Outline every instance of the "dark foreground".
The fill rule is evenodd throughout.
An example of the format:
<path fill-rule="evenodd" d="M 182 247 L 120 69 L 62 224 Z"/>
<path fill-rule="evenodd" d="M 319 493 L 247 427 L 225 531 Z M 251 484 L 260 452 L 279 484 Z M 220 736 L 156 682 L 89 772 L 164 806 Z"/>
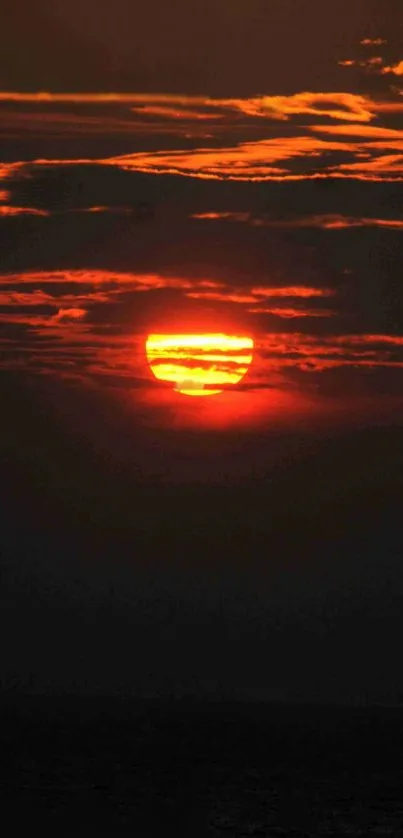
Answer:
<path fill-rule="evenodd" d="M 403 835 L 403 710 L 394 708 L 329 708 L 179 701 L 170 703 L 90 699 L 9 699 L 1 707 L 1 748 L 6 795 L 2 821 L 9 816 L 12 836 L 22 828 L 59 836 L 96 835 L 177 836 L 284 836 Z"/>

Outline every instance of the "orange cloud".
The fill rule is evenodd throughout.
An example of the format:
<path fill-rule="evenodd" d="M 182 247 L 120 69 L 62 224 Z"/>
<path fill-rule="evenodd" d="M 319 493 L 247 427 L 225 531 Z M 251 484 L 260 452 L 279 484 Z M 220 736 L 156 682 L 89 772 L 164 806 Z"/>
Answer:
<path fill-rule="evenodd" d="M 136 216 L 136 207 L 113 206 L 115 205 L 105 206 L 75 207 L 75 208 L 50 211 L 33 207 L 22 207 L 9 204 L 0 204 L 0 216 L 7 216 L 30 215 L 46 217 L 53 215 L 84 213 L 111 213 L 121 215 L 129 215 Z M 9 199 L 11 193 L 4 191 L 0 191 L 0 201 L 3 194 L 5 200 Z"/>
<path fill-rule="evenodd" d="M 0 91 L 0 102 L 31 103 L 48 104 L 52 103 L 91 104 L 122 104 L 142 106 L 149 108 L 173 108 L 174 115 L 184 109 L 197 107 L 197 119 L 206 118 L 205 111 L 217 110 L 237 112 L 249 117 L 283 120 L 295 115 L 304 114 L 314 114 L 330 116 L 334 119 L 368 121 L 372 118 L 374 105 L 369 98 L 352 93 L 338 92 L 320 93 L 307 91 L 287 96 L 277 96 L 263 95 L 247 98 L 217 98 L 171 94 L 113 93 L 53 93 L 47 92 L 27 93 Z"/>
<path fill-rule="evenodd" d="M 186 292 L 186 297 L 197 299 L 203 299 L 241 303 L 255 302 L 255 298 L 253 295 L 245 293 L 233 293 L 229 290 L 227 291 L 218 292 L 210 291 L 198 291 Z"/>
<path fill-rule="evenodd" d="M 380 56 L 373 56 L 364 60 L 352 60 L 350 59 L 338 61 L 339 66 L 346 67 L 359 67 L 367 70 L 371 72 L 385 72 L 379 69 L 383 63 L 383 58 Z"/>
<path fill-rule="evenodd" d="M 333 339 L 336 343 L 342 344 L 346 342 L 353 345 L 359 345 L 371 343 L 374 344 L 386 344 L 390 346 L 403 346 L 403 336 L 396 335 L 374 334 L 352 334 L 345 336 L 339 336 Z"/>
<path fill-rule="evenodd" d="M 389 113 L 396 114 L 403 113 L 403 102 L 396 99 L 392 101 L 387 101 L 379 102 L 377 109 L 378 114 Z M 398 96 L 403 96 L 403 90 L 402 90 L 396 86 L 391 86 L 391 90 Z"/>
<path fill-rule="evenodd" d="M 29 207 L 21 207 L 9 205 L 0 205 L 0 216 L 10 216 L 29 215 L 40 216 L 45 217 L 50 215 L 50 212 Z"/>
<path fill-rule="evenodd" d="M 268 113 L 277 114 L 277 118 L 288 118 L 293 115 L 312 114 L 324 115 L 339 120 L 370 121 L 374 113 L 374 105 L 369 98 L 355 94 L 342 92 L 316 93 L 306 91 L 288 96 L 263 96 L 245 100 L 241 100 L 240 109 L 245 113 L 255 116 L 263 116 Z"/>
<path fill-rule="evenodd" d="M 194 214 L 190 217 L 201 220 L 226 220 L 238 222 L 245 222 L 255 226 L 262 226 L 272 228 L 287 229 L 296 228 L 341 229 L 356 227 L 382 227 L 392 229 L 403 229 L 403 219 L 383 219 L 379 218 L 346 216 L 339 214 L 328 214 L 294 217 L 286 219 L 274 219 L 256 218 L 251 213 L 227 212 L 209 212 L 205 213 Z"/>
<path fill-rule="evenodd" d="M 375 353 L 379 344 L 385 345 L 391 349 L 397 346 L 403 346 L 403 338 L 399 335 L 394 335 L 367 333 L 355 333 L 339 335 L 335 334 L 323 337 L 294 332 L 267 335 L 264 340 L 264 347 L 270 351 L 277 350 L 281 355 L 297 351 L 303 354 L 310 354 L 313 350 L 317 354 L 339 354 L 349 349 L 363 351 L 358 347 L 372 345 Z"/>
<path fill-rule="evenodd" d="M 130 108 L 135 113 L 147 116 L 157 116 L 169 119 L 180 120 L 215 120 L 218 118 L 223 118 L 224 114 L 202 112 L 204 111 L 191 110 L 184 108 L 176 108 L 169 106 L 159 105 L 145 105 L 141 107 Z"/>
<path fill-rule="evenodd" d="M 370 368 L 381 367 L 403 368 L 403 360 L 401 356 L 396 354 L 396 348 L 400 349 L 403 344 L 403 338 L 393 335 L 377 335 L 371 334 L 353 335 L 335 335 L 322 338 L 295 332 L 287 333 L 268 334 L 262 341 L 262 350 L 271 369 L 280 370 L 289 367 L 294 367 L 306 372 L 349 366 Z"/>
<path fill-rule="evenodd" d="M 46 293 L 41 290 L 36 289 L 29 293 L 23 292 L 0 292 L 0 306 L 39 306 L 54 303 L 55 298 L 51 295 Z M 3 284 L 1 274 L 0 276 L 0 284 Z"/>
<path fill-rule="evenodd" d="M 181 277 L 167 277 L 157 274 L 147 274 L 102 270 L 78 270 L 36 271 L 28 271 L 16 274 L 10 273 L 0 275 L 0 285 L 22 283 L 20 284 L 73 283 L 91 285 L 96 288 L 105 285 L 114 288 L 122 287 L 126 290 L 148 291 L 167 288 L 184 290 L 196 288 L 222 288 L 222 283 L 211 280 L 194 280 Z"/>
<path fill-rule="evenodd" d="M 382 72 L 384 74 L 393 74 L 397 76 L 403 76 L 403 60 L 392 66 L 383 67 Z"/>
<path fill-rule="evenodd" d="M 367 58 L 366 65 L 369 66 L 375 66 L 383 64 L 383 58 L 380 56 L 374 56 L 368 59 Z"/>
<path fill-rule="evenodd" d="M 333 296 L 336 292 L 334 290 L 327 288 L 317 288 L 297 285 L 295 286 L 273 287 L 269 288 L 265 287 L 255 287 L 251 290 L 255 295 L 263 298 L 274 297 L 289 297 L 306 299 L 309 298 L 317 298 Z"/>
<path fill-rule="evenodd" d="M 199 148 L 183 151 L 163 151 L 154 153 L 140 152 L 99 161 L 107 165 L 115 165 L 127 171 L 138 171 L 157 174 L 173 174 L 186 175 L 200 178 L 246 180 L 262 180 L 287 175 L 287 169 L 274 164 L 283 163 L 294 158 L 319 157 L 325 152 L 334 151 L 354 151 L 354 144 L 336 141 L 332 142 L 308 136 L 280 137 L 267 140 L 251 141 L 221 148 Z"/>
<path fill-rule="evenodd" d="M 112 205 L 108 206 L 95 206 L 80 208 L 74 208 L 65 212 L 77 213 L 75 212 L 88 213 L 106 213 L 108 212 L 120 214 L 134 214 L 135 212 L 134 208 L 121 206 L 115 206 Z"/>
<path fill-rule="evenodd" d="M 72 320 L 73 321 L 82 319 L 87 313 L 85 309 L 74 307 L 76 308 L 63 308 L 58 311 L 56 315 L 52 318 L 54 322 L 68 321 Z"/>
<path fill-rule="evenodd" d="M 250 313 L 263 314 L 268 314 L 284 318 L 319 317 L 330 317 L 334 315 L 334 311 L 327 309 L 300 309 L 288 307 L 281 308 L 277 307 L 256 307 L 247 309 Z"/>
<path fill-rule="evenodd" d="M 68 271 L 32 272 L 0 275 L 0 305 L 14 308 L 46 306 L 56 309 L 54 314 L 43 316 L 33 324 L 31 315 L 10 315 L 9 319 L 19 317 L 18 321 L 46 328 L 47 334 L 53 325 L 82 320 L 88 310 L 95 305 L 117 300 L 120 294 L 129 291 L 144 293 L 161 289 L 175 289 L 188 298 L 214 301 L 227 304 L 234 303 L 243 306 L 251 313 L 268 313 L 282 317 L 324 317 L 333 314 L 328 310 L 299 309 L 279 304 L 280 300 L 298 299 L 302 300 L 327 298 L 335 295 L 335 291 L 328 288 L 318 288 L 301 285 L 262 287 L 239 287 L 212 280 L 201 280 L 107 271 Z M 77 293 L 63 293 L 64 283 L 77 283 Z M 48 283 L 60 285 L 60 292 L 47 293 L 46 287 Z M 7 291 L 7 285 L 20 285 L 21 290 Z M 267 299 L 277 300 L 275 306 L 267 308 Z M 80 285 L 93 287 L 88 291 L 81 291 Z"/>
<path fill-rule="evenodd" d="M 396 140 L 403 140 L 403 132 L 402 130 L 385 127 L 379 125 L 373 126 L 359 124 L 337 125 L 320 125 L 316 124 L 309 126 L 311 131 L 324 133 L 332 135 L 339 135 L 348 136 L 382 138 Z M 366 146 L 370 148 L 372 146 Z"/>
<path fill-rule="evenodd" d="M 222 289 L 213 291 L 208 290 L 186 291 L 185 296 L 196 299 L 201 299 L 242 304 L 254 303 L 254 308 L 249 308 L 248 311 L 261 313 L 269 311 L 273 313 L 275 309 L 266 309 L 259 306 L 259 302 L 263 302 L 269 298 L 298 298 L 302 299 L 313 298 L 322 298 L 332 296 L 336 293 L 330 289 L 311 288 L 303 286 L 268 287 L 254 287 L 249 290 L 237 288 L 236 291 L 229 286 L 223 286 Z M 276 311 L 290 311 L 290 309 L 281 309 L 277 307 Z M 302 310 L 298 316 L 303 316 L 304 312 Z M 285 314 L 282 316 L 293 316 Z"/>
<path fill-rule="evenodd" d="M 99 104 L 111 104 L 118 103 L 129 104 L 138 102 L 163 101 L 177 102 L 178 104 L 191 102 L 196 103 L 200 101 L 203 97 L 192 97 L 158 94 L 121 93 L 115 92 L 106 93 L 98 92 L 93 93 L 77 92 L 56 93 L 52 92 L 18 92 L 4 91 L 0 93 L 0 102 L 46 103 Z"/>
<path fill-rule="evenodd" d="M 160 288 L 176 288 L 183 293 L 212 293 L 227 302 L 231 295 L 250 312 L 298 322 L 298 318 L 329 318 L 333 313 L 328 309 L 298 308 L 298 302 L 335 296 L 335 290 L 295 285 L 268 288 L 256 285 L 251 288 L 235 287 L 209 279 L 193 280 L 180 277 L 167 278 L 157 275 L 95 270 L 29 272 L 0 275 L 0 305 L 11 310 L 0 315 L 3 324 L 18 324 L 27 328 L 25 340 L 2 342 L 2 364 L 29 367 L 30 363 L 38 373 L 62 376 L 71 368 L 72 374 L 87 380 L 127 384 L 133 376 L 149 384 L 144 358 L 144 335 L 113 335 L 107 329 L 103 332 L 97 318 L 94 326 L 87 314 L 93 303 L 109 302 L 112 296 L 128 289 L 143 292 Z M 281 376 L 286 383 L 288 374 L 298 371 L 304 374 L 340 367 L 403 369 L 403 336 L 377 333 L 317 336 L 293 331 L 262 335 L 256 341 L 256 361 L 249 383 L 251 388 Z M 204 345 L 201 352 L 193 346 L 191 363 L 180 346 L 167 345 L 158 349 L 158 358 L 154 358 L 157 372 L 173 375 L 175 382 L 213 371 L 214 375 L 218 366 L 228 384 L 232 374 L 247 365 L 248 357 L 244 347 L 231 347 L 231 353 L 224 353 L 219 348 Z M 60 294 L 47 290 L 47 283 L 59 284 Z M 218 389 L 225 379 L 209 379 Z M 71 283 L 76 283 L 78 294 L 72 293 Z M 68 294 L 64 294 L 63 285 L 70 285 Z M 51 314 L 43 314 L 49 306 Z M 35 311 L 35 306 L 42 307 L 42 311 Z M 24 312 L 26 305 L 32 309 Z"/>
<path fill-rule="evenodd" d="M 130 115 L 126 118 L 122 118 L 118 105 L 111 113 L 98 116 L 82 113 L 78 117 L 77 113 L 40 112 L 18 112 L 14 110 L 2 113 L 2 135 L 17 138 L 21 131 L 39 135 L 83 137 L 89 135 L 111 136 L 145 134 L 172 134 L 176 136 L 183 134 L 203 137 L 210 136 L 198 122 L 209 120 L 210 117 L 195 113 L 194 117 L 184 116 L 182 121 L 186 123 L 187 129 L 186 134 L 183 126 L 169 124 L 168 114 L 162 115 L 160 120 L 146 121 L 141 117 L 142 109 L 138 111 L 139 118 Z M 213 121 L 209 121 L 208 125 L 210 132 L 215 127 Z M 214 119 L 218 122 L 222 115 L 216 112 Z"/>
<path fill-rule="evenodd" d="M 250 213 L 234 212 L 229 211 L 227 212 L 215 212 L 211 212 L 197 213 L 192 214 L 190 217 L 195 219 L 206 220 L 229 220 L 234 221 L 249 222 L 251 218 Z"/>
<path fill-rule="evenodd" d="M 403 229 L 403 219 L 385 219 L 366 217 L 339 216 L 335 215 L 333 216 L 323 216 L 322 219 L 318 219 L 319 224 L 307 225 L 310 226 L 318 226 L 324 229 L 343 229 L 355 227 L 378 227 L 396 230 Z"/>
<path fill-rule="evenodd" d="M 8 179 L 14 177 L 17 172 L 22 169 L 26 166 L 26 161 L 19 161 L 17 162 L 12 162 L 8 163 L 0 162 L 0 181 Z"/>
<path fill-rule="evenodd" d="M 343 172 L 356 173 L 364 177 L 369 176 L 372 172 L 376 175 L 380 175 L 382 180 L 384 174 L 393 175 L 403 175 L 403 154 L 385 155 L 368 160 L 345 164 L 341 164 L 337 167 L 337 171 L 341 173 Z M 398 179 L 401 180 L 400 176 Z"/>
<path fill-rule="evenodd" d="M 366 46 L 377 46 L 385 44 L 387 44 L 387 40 L 379 37 L 377 38 L 366 38 L 360 41 L 360 44 Z"/>
<path fill-rule="evenodd" d="M 403 102 L 375 103 L 362 97 L 353 97 L 353 105 L 350 101 L 352 94 L 310 94 L 304 93 L 289 97 L 259 97 L 247 100 L 209 100 L 198 97 L 193 97 L 211 109 L 213 101 L 216 107 L 229 107 L 249 117 L 267 114 L 274 101 L 282 103 L 284 117 L 295 112 L 330 116 L 339 120 L 339 124 L 318 124 L 308 126 L 297 136 L 290 134 L 263 139 L 207 147 L 203 145 L 195 148 L 145 151 L 99 159 L 80 158 L 76 159 L 40 159 L 3 165 L 0 175 L 10 178 L 16 175 L 32 176 L 32 172 L 41 167 L 80 165 L 112 166 L 125 171 L 134 171 L 157 175 L 170 174 L 203 179 L 259 182 L 270 181 L 291 181 L 332 178 L 344 178 L 385 181 L 398 179 L 399 168 L 361 163 L 354 168 L 357 158 L 364 154 L 379 155 L 379 148 L 365 140 L 384 140 L 384 148 L 401 148 L 395 143 L 403 142 L 403 132 L 396 129 L 366 124 L 379 112 L 403 112 Z M 333 166 L 329 165 L 329 152 L 351 154 L 351 164 Z M 328 103 L 333 101 L 337 111 L 338 96 L 341 110 L 338 118 Z M 346 104 L 348 117 L 341 119 L 342 103 Z M 177 100 L 179 109 L 183 98 L 165 96 L 168 101 Z M 147 97 L 138 95 L 146 108 Z M 326 134 L 325 139 L 314 135 L 319 133 Z M 126 212 L 126 208 L 115 208 L 115 211 Z M 364 100 L 366 104 L 365 116 L 362 110 Z M 105 211 L 100 206 L 91 211 Z M 316 170 L 313 164 L 317 160 Z M 159 99 L 164 102 L 162 94 Z"/>

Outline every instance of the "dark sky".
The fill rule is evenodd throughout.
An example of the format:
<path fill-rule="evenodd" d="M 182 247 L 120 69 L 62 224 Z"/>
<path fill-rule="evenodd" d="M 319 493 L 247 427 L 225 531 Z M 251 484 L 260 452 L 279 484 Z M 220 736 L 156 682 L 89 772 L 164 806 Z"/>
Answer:
<path fill-rule="evenodd" d="M 120 90 L 241 96 L 259 93 L 294 93 L 300 90 L 356 90 L 357 78 L 347 79 L 340 88 L 337 61 L 355 57 L 362 39 L 388 38 L 387 55 L 401 48 L 403 24 L 398 0 L 366 0 L 364 12 L 361 0 L 334 0 L 330 4 L 317 0 L 221 0 L 173 0 L 167 4 L 157 0 L 141 3 L 124 0 L 100 3 L 96 0 L 39 0 L 34 5 L 27 0 L 15 0 L 4 5 L 3 48 L 5 65 L 2 69 L 3 86 L 12 90 L 62 89 L 87 90 Z"/>
<path fill-rule="evenodd" d="M 403 299 L 401 276 L 403 221 L 403 19 L 399 0 L 306 1 L 148 2 L 78 0 L 29 3 L 15 0 L 0 11 L 0 410 L 2 609 L 2 689 L 40 692 L 229 695 L 308 701 L 402 701 L 403 683 L 397 649 L 403 626 L 401 523 L 403 456 Z M 179 330 L 251 335 L 255 343 L 253 363 L 243 381 L 202 400 L 183 395 L 154 378 L 144 355 L 148 333 Z"/>

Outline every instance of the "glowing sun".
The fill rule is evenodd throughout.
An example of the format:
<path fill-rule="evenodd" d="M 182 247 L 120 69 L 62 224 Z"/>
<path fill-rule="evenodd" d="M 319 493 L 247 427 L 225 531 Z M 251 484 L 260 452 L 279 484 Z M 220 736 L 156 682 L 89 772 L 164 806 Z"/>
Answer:
<path fill-rule="evenodd" d="M 218 394 L 228 385 L 234 385 L 244 377 L 252 361 L 254 342 L 250 337 L 236 336 L 218 333 L 209 334 L 150 334 L 146 341 L 146 354 L 151 371 L 157 379 L 173 384 L 176 391 L 183 394 L 194 396 L 204 396 Z"/>

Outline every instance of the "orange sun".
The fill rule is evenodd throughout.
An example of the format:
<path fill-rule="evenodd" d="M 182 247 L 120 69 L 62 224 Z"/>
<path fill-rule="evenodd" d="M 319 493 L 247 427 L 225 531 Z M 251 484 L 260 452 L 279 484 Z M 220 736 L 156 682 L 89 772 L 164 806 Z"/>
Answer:
<path fill-rule="evenodd" d="M 219 333 L 207 334 L 150 334 L 146 341 L 146 355 L 151 370 L 157 379 L 172 383 L 177 392 L 193 396 L 206 396 L 220 393 L 226 386 L 238 383 L 245 375 L 252 361 L 253 355 L 253 341 L 250 337 L 236 336 Z"/>

